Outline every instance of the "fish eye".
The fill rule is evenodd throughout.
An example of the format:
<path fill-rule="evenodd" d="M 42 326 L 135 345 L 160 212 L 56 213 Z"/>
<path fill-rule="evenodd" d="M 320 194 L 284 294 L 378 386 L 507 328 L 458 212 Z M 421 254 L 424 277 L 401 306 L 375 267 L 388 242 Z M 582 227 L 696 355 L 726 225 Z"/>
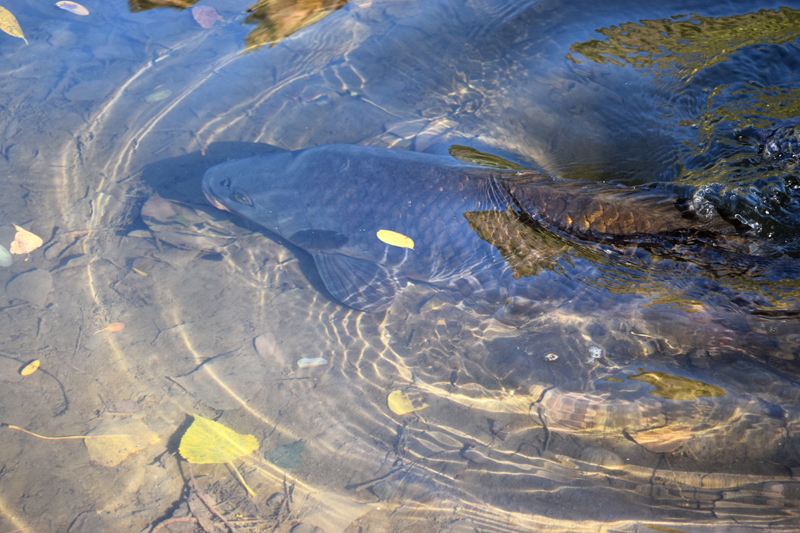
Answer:
<path fill-rule="evenodd" d="M 231 182 L 229 178 L 227 178 L 220 182 L 220 186 L 227 189 L 231 187 L 230 186 Z"/>
<path fill-rule="evenodd" d="M 244 205 L 253 206 L 252 202 L 248 196 L 244 193 L 240 191 L 233 191 L 230 196 L 231 199 L 239 203 L 246 204 Z"/>

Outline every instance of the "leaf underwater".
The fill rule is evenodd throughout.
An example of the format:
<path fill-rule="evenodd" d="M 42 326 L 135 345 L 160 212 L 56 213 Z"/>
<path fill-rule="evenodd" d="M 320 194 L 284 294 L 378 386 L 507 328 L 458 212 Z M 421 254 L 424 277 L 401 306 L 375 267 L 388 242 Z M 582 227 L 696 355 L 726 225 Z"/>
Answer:
<path fill-rule="evenodd" d="M 387 397 L 387 404 L 391 411 L 400 416 L 427 408 L 429 404 L 422 403 L 414 406 L 413 399 L 399 390 L 395 390 Z"/>
<path fill-rule="evenodd" d="M 414 248 L 414 243 L 412 239 L 402 234 L 388 230 L 381 229 L 377 233 L 378 239 L 387 244 L 398 247 L 402 247 L 412 249 Z"/>
<path fill-rule="evenodd" d="M 123 420 L 109 420 L 102 422 L 86 436 L 84 442 L 90 457 L 93 462 L 102 466 L 112 468 L 146 448 L 160 441 L 160 437 L 141 421 L 134 419 L 127 419 Z"/>
<path fill-rule="evenodd" d="M 199 464 L 217 464 L 232 461 L 257 449 L 260 445 L 254 435 L 242 435 L 219 423 L 194 414 L 194 421 L 182 437 L 179 449 L 180 454 L 190 463 Z"/>
<path fill-rule="evenodd" d="M 28 43 L 18 22 L 14 15 L 4 7 L 0 6 L 0 29 L 11 36 L 23 39 L 27 45 Z"/>
<path fill-rule="evenodd" d="M 119 332 L 125 329 L 125 324 L 121 322 L 117 322 L 110 324 L 104 328 L 94 333 L 94 335 L 105 332 L 109 332 L 114 333 Z"/>
<path fill-rule="evenodd" d="M 60 8 L 70 12 L 76 15 L 85 16 L 89 15 L 88 9 L 81 5 L 77 3 L 69 1 L 58 1 L 55 5 Z"/>
<path fill-rule="evenodd" d="M 40 360 L 37 359 L 32 361 L 27 364 L 20 370 L 20 374 L 24 377 L 28 376 L 32 374 L 39 368 L 40 364 Z"/>
<path fill-rule="evenodd" d="M 207 6 L 194 6 L 192 9 L 192 13 L 193 17 L 199 25 L 205 29 L 209 29 L 213 27 L 217 21 L 224 21 L 224 20 L 213 7 Z"/>
<path fill-rule="evenodd" d="M 38 236 L 33 233 L 26 230 L 15 224 L 13 224 L 17 232 L 14 240 L 11 244 L 10 249 L 10 254 L 26 254 L 31 252 L 42 246 L 43 240 Z"/>

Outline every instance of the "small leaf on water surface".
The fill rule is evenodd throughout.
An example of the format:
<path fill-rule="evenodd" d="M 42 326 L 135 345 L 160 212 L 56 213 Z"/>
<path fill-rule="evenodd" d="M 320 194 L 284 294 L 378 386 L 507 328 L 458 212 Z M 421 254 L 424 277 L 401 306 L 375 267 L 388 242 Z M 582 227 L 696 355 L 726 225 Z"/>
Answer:
<path fill-rule="evenodd" d="M 58 7 L 65 10 L 70 12 L 76 15 L 84 16 L 89 15 L 89 11 L 83 6 L 77 3 L 69 1 L 61 1 L 54 4 Z"/>
<path fill-rule="evenodd" d="M 254 435 L 242 435 L 219 423 L 194 414 L 194 421 L 182 437 L 179 449 L 180 453 L 189 463 L 202 464 L 217 464 L 232 461 L 255 450 L 260 446 Z"/>
<path fill-rule="evenodd" d="M 406 414 L 424 409 L 429 405 L 417 400 L 418 407 L 413 404 L 415 399 L 399 390 L 395 390 L 389 395 L 387 400 L 388 406 L 394 413 L 401 416 Z"/>
<path fill-rule="evenodd" d="M 115 322 L 98 331 L 93 334 L 95 335 L 104 332 L 118 332 L 124 330 L 126 324 L 119 322 Z"/>
<path fill-rule="evenodd" d="M 194 6 L 192 9 L 192 15 L 198 24 L 205 29 L 209 29 L 213 27 L 217 21 L 224 21 L 224 20 L 213 7 L 207 6 Z"/>
<path fill-rule="evenodd" d="M 39 368 L 40 364 L 40 360 L 36 359 L 28 363 L 20 369 L 20 375 L 24 376 L 28 376 L 32 374 Z"/>
<path fill-rule="evenodd" d="M 406 236 L 393 231 L 380 229 L 377 233 L 378 239 L 387 244 L 398 247 L 402 247 L 412 249 L 414 248 L 414 244 L 413 240 Z"/>
<path fill-rule="evenodd" d="M 11 244 L 10 249 L 10 254 L 26 254 L 42 246 L 43 240 L 38 236 L 14 224 L 17 232 L 14 240 Z"/>
<path fill-rule="evenodd" d="M 23 39 L 27 45 L 28 43 L 18 22 L 14 15 L 4 7 L 0 6 L 0 29 L 11 36 Z"/>

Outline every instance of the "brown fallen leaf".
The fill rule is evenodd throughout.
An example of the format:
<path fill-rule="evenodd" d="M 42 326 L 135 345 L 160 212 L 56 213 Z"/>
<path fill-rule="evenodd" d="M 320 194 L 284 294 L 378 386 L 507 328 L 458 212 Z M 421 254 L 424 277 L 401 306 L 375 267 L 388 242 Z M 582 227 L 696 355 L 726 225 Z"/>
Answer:
<path fill-rule="evenodd" d="M 125 328 L 125 324 L 120 322 L 115 322 L 98 331 L 93 334 L 95 335 L 104 332 L 117 332 L 121 331 Z"/>
<path fill-rule="evenodd" d="M 11 244 L 10 249 L 10 254 L 27 254 L 43 245 L 43 240 L 38 236 L 14 224 L 13 224 L 17 232 L 14 240 Z"/>

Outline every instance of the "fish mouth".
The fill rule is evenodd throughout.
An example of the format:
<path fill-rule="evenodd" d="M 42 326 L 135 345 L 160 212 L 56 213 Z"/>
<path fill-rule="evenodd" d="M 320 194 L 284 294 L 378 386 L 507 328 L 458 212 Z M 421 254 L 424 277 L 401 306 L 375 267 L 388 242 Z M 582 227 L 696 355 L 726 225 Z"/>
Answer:
<path fill-rule="evenodd" d="M 203 191 L 205 197 L 210 204 L 216 208 L 225 211 L 230 212 L 230 210 L 226 207 L 209 193 L 205 188 Z"/>

